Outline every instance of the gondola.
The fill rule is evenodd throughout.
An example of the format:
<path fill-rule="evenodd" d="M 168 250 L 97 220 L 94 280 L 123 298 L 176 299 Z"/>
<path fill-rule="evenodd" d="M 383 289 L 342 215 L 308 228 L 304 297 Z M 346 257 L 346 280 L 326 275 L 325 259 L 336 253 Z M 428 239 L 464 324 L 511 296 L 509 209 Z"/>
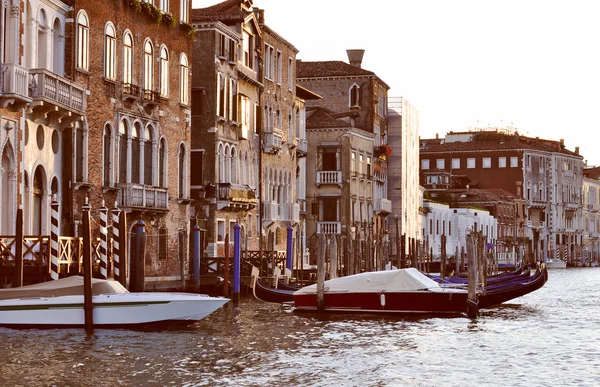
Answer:
<path fill-rule="evenodd" d="M 503 284 L 486 286 L 479 296 L 479 303 L 478 305 L 480 309 L 492 307 L 517 298 L 542 288 L 548 279 L 548 272 L 544 264 L 540 269 L 536 271 L 534 275 L 525 280 L 517 280 Z"/>
<path fill-rule="evenodd" d="M 293 302 L 293 294 L 296 290 L 281 289 L 277 289 L 265 286 L 260 282 L 259 277 L 259 272 L 257 268 L 253 266 L 252 273 L 252 287 L 254 296 L 258 299 L 264 301 L 269 302 L 280 303 Z"/>

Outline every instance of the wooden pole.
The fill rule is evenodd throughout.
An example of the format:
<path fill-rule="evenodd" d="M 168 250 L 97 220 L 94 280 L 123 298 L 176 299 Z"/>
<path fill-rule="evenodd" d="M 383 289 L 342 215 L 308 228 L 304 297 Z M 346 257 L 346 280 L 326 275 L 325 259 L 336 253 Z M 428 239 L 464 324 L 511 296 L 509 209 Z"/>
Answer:
<path fill-rule="evenodd" d="M 89 333 L 93 331 L 93 323 L 92 282 L 92 265 L 91 244 L 90 213 L 91 207 L 88 203 L 86 197 L 86 203 L 83 207 L 83 258 L 84 296 L 84 316 L 85 330 Z"/>
<path fill-rule="evenodd" d="M 15 269 L 13 275 L 12 283 L 12 287 L 23 287 L 23 246 L 24 242 L 23 235 L 23 209 L 18 207 L 16 215 L 16 225 L 15 248 Z"/>
<path fill-rule="evenodd" d="M 325 262 L 326 246 L 325 234 L 321 234 L 319 238 L 319 246 L 317 268 L 317 312 L 323 312 L 325 304 L 324 301 L 324 292 L 325 270 Z"/>
<path fill-rule="evenodd" d="M 406 264 L 406 234 L 402 234 L 399 247 L 400 247 L 399 260 L 399 268 L 404 268 Z"/>
<path fill-rule="evenodd" d="M 441 239 L 441 256 L 440 267 L 441 281 L 444 282 L 446 270 L 446 238 L 445 234 L 442 234 Z"/>
<path fill-rule="evenodd" d="M 473 233 L 467 236 L 467 246 L 468 272 L 468 289 L 467 312 L 468 317 L 472 319 L 477 318 L 478 312 L 477 278 L 477 246 L 476 237 Z"/>
<path fill-rule="evenodd" d="M 397 217 L 395 218 L 396 232 L 396 236 L 395 240 L 396 244 L 396 251 L 397 265 L 398 269 L 402 268 L 402 261 L 403 257 L 401 253 L 401 241 L 399 231 L 399 222 Z"/>
<path fill-rule="evenodd" d="M 230 262 L 229 253 L 230 255 L 229 248 L 229 233 L 226 233 L 225 237 L 224 246 L 224 271 L 223 275 L 224 283 L 223 295 L 228 296 L 229 290 L 229 280 Z"/>

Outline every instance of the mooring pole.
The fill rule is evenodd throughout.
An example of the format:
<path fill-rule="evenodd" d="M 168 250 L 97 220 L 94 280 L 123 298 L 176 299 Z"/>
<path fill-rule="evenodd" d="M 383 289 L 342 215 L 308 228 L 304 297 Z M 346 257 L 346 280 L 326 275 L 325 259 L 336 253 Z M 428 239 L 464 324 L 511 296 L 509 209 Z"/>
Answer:
<path fill-rule="evenodd" d="M 93 331 L 93 318 L 92 287 L 92 267 L 91 244 L 90 215 L 91 206 L 89 205 L 87 197 L 86 202 L 82 209 L 83 209 L 83 257 L 84 297 L 84 319 L 85 329 L 88 333 Z"/>
<path fill-rule="evenodd" d="M 233 288 L 234 298 L 236 301 L 239 300 L 240 294 L 241 270 L 241 254 L 240 235 L 240 231 L 241 227 L 237 221 L 234 227 L 234 274 L 234 281 Z"/>
<path fill-rule="evenodd" d="M 54 194 L 50 207 L 51 207 L 51 224 L 50 253 L 50 276 L 53 281 L 59 279 L 59 266 L 58 262 L 59 252 L 59 221 L 60 223 L 59 215 L 59 211 L 60 205 L 56 198 L 56 194 Z"/>
<path fill-rule="evenodd" d="M 293 228 L 290 224 L 287 228 L 286 254 L 286 266 L 291 272 L 293 269 L 292 265 L 293 261 L 293 251 L 292 247 L 293 237 Z"/>
<path fill-rule="evenodd" d="M 467 235 L 467 245 L 468 271 L 468 289 L 467 312 L 468 317 L 472 319 L 477 318 L 478 314 L 477 278 L 478 274 L 477 234 L 475 233 Z"/>
<path fill-rule="evenodd" d="M 139 292 L 145 292 L 145 256 L 146 238 L 145 225 L 144 221 L 140 218 L 137 223 L 135 227 L 136 231 L 136 237 L 135 241 L 136 247 L 136 253 L 135 257 L 132 257 L 132 263 L 134 263 L 135 270 L 134 291 Z"/>
<path fill-rule="evenodd" d="M 192 228 L 192 246 L 193 268 L 193 281 L 194 291 L 198 292 L 200 288 L 200 252 L 201 248 L 200 243 L 200 228 L 196 219 L 193 227 Z"/>
<path fill-rule="evenodd" d="M 224 241 L 224 263 L 223 267 L 224 267 L 223 277 L 224 283 L 224 287 L 223 292 L 224 296 L 229 296 L 229 278 L 230 264 L 229 253 L 230 255 L 229 244 L 230 238 L 229 233 L 226 233 Z"/>
<path fill-rule="evenodd" d="M 325 258 L 327 245 L 325 239 L 325 234 L 321 234 L 319 238 L 319 244 L 317 268 L 317 311 L 323 312 L 325 304 L 324 301 L 324 291 L 325 269 Z"/>
<path fill-rule="evenodd" d="M 101 235 L 99 252 L 100 258 L 100 265 L 99 274 L 102 279 L 108 279 L 108 262 L 107 257 L 108 247 L 108 208 L 106 208 L 104 200 L 102 200 L 101 206 L 99 210 L 100 224 L 100 231 Z"/>
<path fill-rule="evenodd" d="M 23 246 L 24 242 L 23 237 L 23 209 L 19 207 L 16 214 L 16 225 L 15 248 L 15 269 L 13 274 L 12 287 L 23 287 Z"/>

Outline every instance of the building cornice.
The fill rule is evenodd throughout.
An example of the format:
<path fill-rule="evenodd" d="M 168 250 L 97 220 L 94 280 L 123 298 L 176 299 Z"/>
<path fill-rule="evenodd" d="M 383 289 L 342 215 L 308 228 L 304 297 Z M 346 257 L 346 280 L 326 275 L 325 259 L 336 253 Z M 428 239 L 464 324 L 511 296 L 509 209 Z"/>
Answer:
<path fill-rule="evenodd" d="M 239 42 L 242 38 L 240 34 L 223 23 L 219 21 L 215 21 L 213 22 L 199 22 L 193 24 L 197 31 L 208 31 L 215 30 Z"/>

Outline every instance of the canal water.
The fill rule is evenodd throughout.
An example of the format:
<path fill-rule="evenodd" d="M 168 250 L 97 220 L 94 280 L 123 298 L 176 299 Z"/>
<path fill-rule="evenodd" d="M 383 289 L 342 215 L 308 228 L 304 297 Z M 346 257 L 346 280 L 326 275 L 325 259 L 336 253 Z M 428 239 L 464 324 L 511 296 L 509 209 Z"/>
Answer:
<path fill-rule="evenodd" d="M 96 330 L 93 335 L 87 335 L 81 330 L 20 330 L 0 329 L 0 386 L 496 386 L 600 386 L 600 268 L 553 269 L 544 288 L 498 308 L 486 311 L 475 321 L 463 317 L 445 318 L 409 318 L 336 315 L 325 317 L 292 313 L 291 308 L 244 298 L 236 308 L 231 304 L 190 328 L 158 332 Z"/>

